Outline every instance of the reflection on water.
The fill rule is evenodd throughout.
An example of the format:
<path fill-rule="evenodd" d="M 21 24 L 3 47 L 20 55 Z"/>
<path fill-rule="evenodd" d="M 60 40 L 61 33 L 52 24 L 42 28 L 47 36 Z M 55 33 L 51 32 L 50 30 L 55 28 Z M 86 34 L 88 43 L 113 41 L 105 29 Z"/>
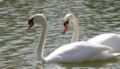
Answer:
<path fill-rule="evenodd" d="M 119 33 L 120 29 L 120 5 L 120 1 L 118 0 L 71 0 L 67 1 L 61 0 L 51 0 L 53 1 L 47 0 L 0 0 L 0 56 L 0 69 L 33 69 L 33 66 L 34 52 L 38 42 L 38 38 L 40 34 L 40 26 L 36 24 L 36 25 L 33 31 L 28 33 L 27 31 L 26 33 L 27 25 L 27 21 L 30 17 L 32 15 L 36 13 L 44 13 L 47 18 L 49 26 L 48 29 L 48 33 L 44 55 L 46 56 L 54 50 L 60 46 L 69 43 L 71 38 L 72 30 L 71 30 L 65 35 L 61 35 L 62 29 L 63 19 L 64 15 L 68 13 L 72 13 L 75 14 L 80 22 L 80 40 L 86 40 L 99 34 L 110 32 L 115 32 Z M 49 64 L 39 65 L 41 68 L 46 69 L 52 69 L 50 68 L 57 69 L 84 69 L 82 68 L 89 69 L 95 69 L 97 68 L 95 67 L 101 63 L 97 62 L 94 62 L 89 64 L 87 61 L 88 64 L 84 63 L 78 64 L 69 64 L 69 63 L 64 65 L 58 64 Z M 111 61 L 110 63 L 105 63 L 105 65 L 101 66 L 97 69 L 101 68 L 104 66 L 108 68 L 120 68 L 119 62 L 112 63 Z M 90 65 L 93 64 L 93 66 Z M 106 62 L 108 61 L 103 61 Z M 74 66 L 77 65 L 79 66 Z"/>
<path fill-rule="evenodd" d="M 46 67 L 51 67 L 54 69 L 54 68 L 57 69 L 74 69 L 72 68 L 79 69 L 77 68 L 81 69 L 79 68 L 83 69 L 81 68 L 85 69 L 83 68 L 88 69 L 95 69 L 104 68 L 102 69 L 107 68 L 109 69 L 110 68 L 114 69 L 115 67 L 115 69 L 120 67 L 119 64 L 116 63 L 119 62 L 118 59 L 114 58 L 113 58 L 106 60 L 104 60 L 100 61 L 102 60 L 92 61 L 87 61 L 80 63 L 61 63 L 57 64 L 59 63 L 53 64 L 35 64 L 37 65 L 33 67 L 36 69 L 41 69 L 45 68 L 46 69 L 50 69 Z M 115 65 L 114 66 L 114 64 L 115 64 Z M 49 65 L 50 66 L 48 66 L 48 65 Z"/>

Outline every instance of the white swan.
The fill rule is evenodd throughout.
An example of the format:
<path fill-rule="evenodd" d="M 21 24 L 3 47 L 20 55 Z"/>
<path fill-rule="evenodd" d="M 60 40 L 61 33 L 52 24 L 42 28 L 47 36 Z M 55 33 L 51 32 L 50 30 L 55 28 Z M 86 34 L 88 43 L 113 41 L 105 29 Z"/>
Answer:
<path fill-rule="evenodd" d="M 106 45 L 113 48 L 115 50 L 112 52 L 120 52 L 120 34 L 112 33 L 105 33 L 107 34 L 102 34 L 92 38 L 88 40 L 87 41 L 94 44 L 99 44 Z M 67 30 L 67 27 L 70 21 L 72 23 L 73 27 L 73 34 L 71 42 L 74 42 L 79 40 L 79 27 L 78 29 L 79 26 L 77 22 L 77 18 L 72 14 L 67 14 L 65 17 L 66 22 L 64 24 L 64 34 Z"/>
<path fill-rule="evenodd" d="M 34 15 L 33 15 L 31 19 L 28 21 L 29 27 L 27 30 L 29 31 L 34 24 L 34 22 L 39 22 L 42 28 L 42 32 L 41 32 L 39 44 L 37 50 L 37 60 L 40 61 L 48 63 L 51 62 L 59 62 L 57 63 L 62 62 L 78 62 L 90 60 L 106 59 L 112 57 L 116 56 L 116 54 L 110 53 L 109 53 L 112 49 L 112 48 L 105 46 L 97 44 L 94 45 L 84 41 L 80 42 L 76 42 L 68 44 L 61 46 L 49 55 L 48 57 L 44 58 L 43 55 L 44 46 L 47 30 L 47 22 L 45 16 L 42 14 L 36 14 Z M 103 57 L 100 57 L 101 56 Z"/>

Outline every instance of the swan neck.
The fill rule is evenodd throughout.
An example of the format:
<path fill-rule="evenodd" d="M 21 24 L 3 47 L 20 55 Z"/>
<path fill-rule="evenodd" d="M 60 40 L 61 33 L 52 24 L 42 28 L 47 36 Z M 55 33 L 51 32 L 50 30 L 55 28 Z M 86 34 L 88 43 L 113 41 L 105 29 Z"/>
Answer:
<path fill-rule="evenodd" d="M 74 20 L 73 22 L 72 20 L 73 28 L 73 33 L 72 37 L 71 42 L 75 42 L 79 40 L 79 25 L 77 21 L 78 20 Z"/>
<path fill-rule="evenodd" d="M 40 61 L 44 61 L 43 55 L 44 49 L 45 41 L 47 34 L 47 23 L 42 23 L 44 24 L 40 24 L 42 25 L 42 29 L 39 42 L 37 50 L 37 59 Z"/>

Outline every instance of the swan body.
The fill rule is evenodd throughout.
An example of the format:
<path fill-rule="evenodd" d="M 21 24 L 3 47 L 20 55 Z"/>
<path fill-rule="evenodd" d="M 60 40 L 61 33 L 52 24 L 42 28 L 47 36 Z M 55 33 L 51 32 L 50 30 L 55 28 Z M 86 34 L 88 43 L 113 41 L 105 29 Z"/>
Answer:
<path fill-rule="evenodd" d="M 113 53 L 108 53 L 112 55 L 111 56 L 106 54 L 106 56 L 105 54 L 105 53 L 102 52 L 107 51 L 109 52 L 112 51 L 112 48 L 105 46 L 101 45 L 97 45 L 96 43 L 96 45 L 88 43 L 89 42 L 82 41 L 80 42 L 76 42 L 64 45 L 57 49 L 53 52 L 47 57 L 44 59 L 48 62 L 79 62 L 93 60 L 100 60 L 107 59 L 115 56 L 111 54 Z M 99 59 L 98 57 L 99 55 L 103 55 L 101 54 L 105 55 L 105 56 L 100 57 Z"/>
<path fill-rule="evenodd" d="M 102 45 L 105 45 L 110 47 L 113 48 L 114 50 L 113 52 L 120 52 L 120 34 L 116 34 L 116 33 L 106 33 L 106 34 L 101 34 L 101 35 L 96 36 L 86 41 L 93 44 L 102 44 Z M 78 31 L 80 30 L 78 28 L 79 25 L 76 25 L 77 24 L 77 21 L 76 20 L 77 18 L 73 14 L 68 14 L 65 17 L 65 19 L 71 21 L 72 25 L 73 25 L 73 32 L 75 32 L 75 33 L 73 33 L 73 35 L 72 35 L 72 40 L 70 40 L 75 42 L 75 41 L 78 41 L 80 39 L 78 38 L 79 36 L 78 35 L 79 33 Z M 64 24 L 65 25 L 65 24 L 70 24 L 68 22 L 65 22 L 65 24 Z M 76 39 L 76 40 L 73 40 Z M 76 26 L 75 26 L 76 25 Z M 77 26 L 77 27 L 76 26 Z M 74 29 L 75 29 L 75 30 Z"/>
<path fill-rule="evenodd" d="M 102 34 L 94 37 L 88 40 L 88 42 L 95 44 L 99 44 L 106 45 L 113 48 L 114 49 L 113 52 L 120 52 L 120 34 L 110 33 L 105 33 L 107 34 Z"/>
<path fill-rule="evenodd" d="M 100 60 L 110 58 L 115 56 L 117 56 L 113 54 L 115 53 L 111 53 L 112 49 L 113 48 L 104 45 L 94 44 L 84 41 L 79 42 L 75 42 L 61 46 L 50 54 L 50 55 L 45 58 L 43 56 L 44 47 L 45 39 L 47 35 L 47 25 L 48 27 L 47 22 L 45 16 L 42 14 L 35 14 L 35 16 L 34 14 L 28 22 L 29 26 L 30 27 L 26 30 L 29 31 L 34 24 L 35 21 L 36 23 L 39 22 L 42 28 L 42 31 L 41 31 L 39 43 L 36 51 L 37 60 L 40 61 L 48 63 L 52 62 L 56 63 L 55 62 L 59 63 L 60 62 L 80 62 L 90 60 Z M 99 58 L 98 58 L 99 56 L 103 56 Z M 108 53 L 103 53 L 106 52 Z"/>

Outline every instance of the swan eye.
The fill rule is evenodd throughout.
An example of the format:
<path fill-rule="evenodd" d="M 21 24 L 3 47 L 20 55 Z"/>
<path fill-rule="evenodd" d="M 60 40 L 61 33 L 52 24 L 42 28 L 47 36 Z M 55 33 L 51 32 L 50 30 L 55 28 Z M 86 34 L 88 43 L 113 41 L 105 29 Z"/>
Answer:
<path fill-rule="evenodd" d="M 33 18 L 31 18 L 28 22 L 29 27 L 28 27 L 27 31 L 29 31 L 34 24 L 33 20 L 35 19 Z"/>

